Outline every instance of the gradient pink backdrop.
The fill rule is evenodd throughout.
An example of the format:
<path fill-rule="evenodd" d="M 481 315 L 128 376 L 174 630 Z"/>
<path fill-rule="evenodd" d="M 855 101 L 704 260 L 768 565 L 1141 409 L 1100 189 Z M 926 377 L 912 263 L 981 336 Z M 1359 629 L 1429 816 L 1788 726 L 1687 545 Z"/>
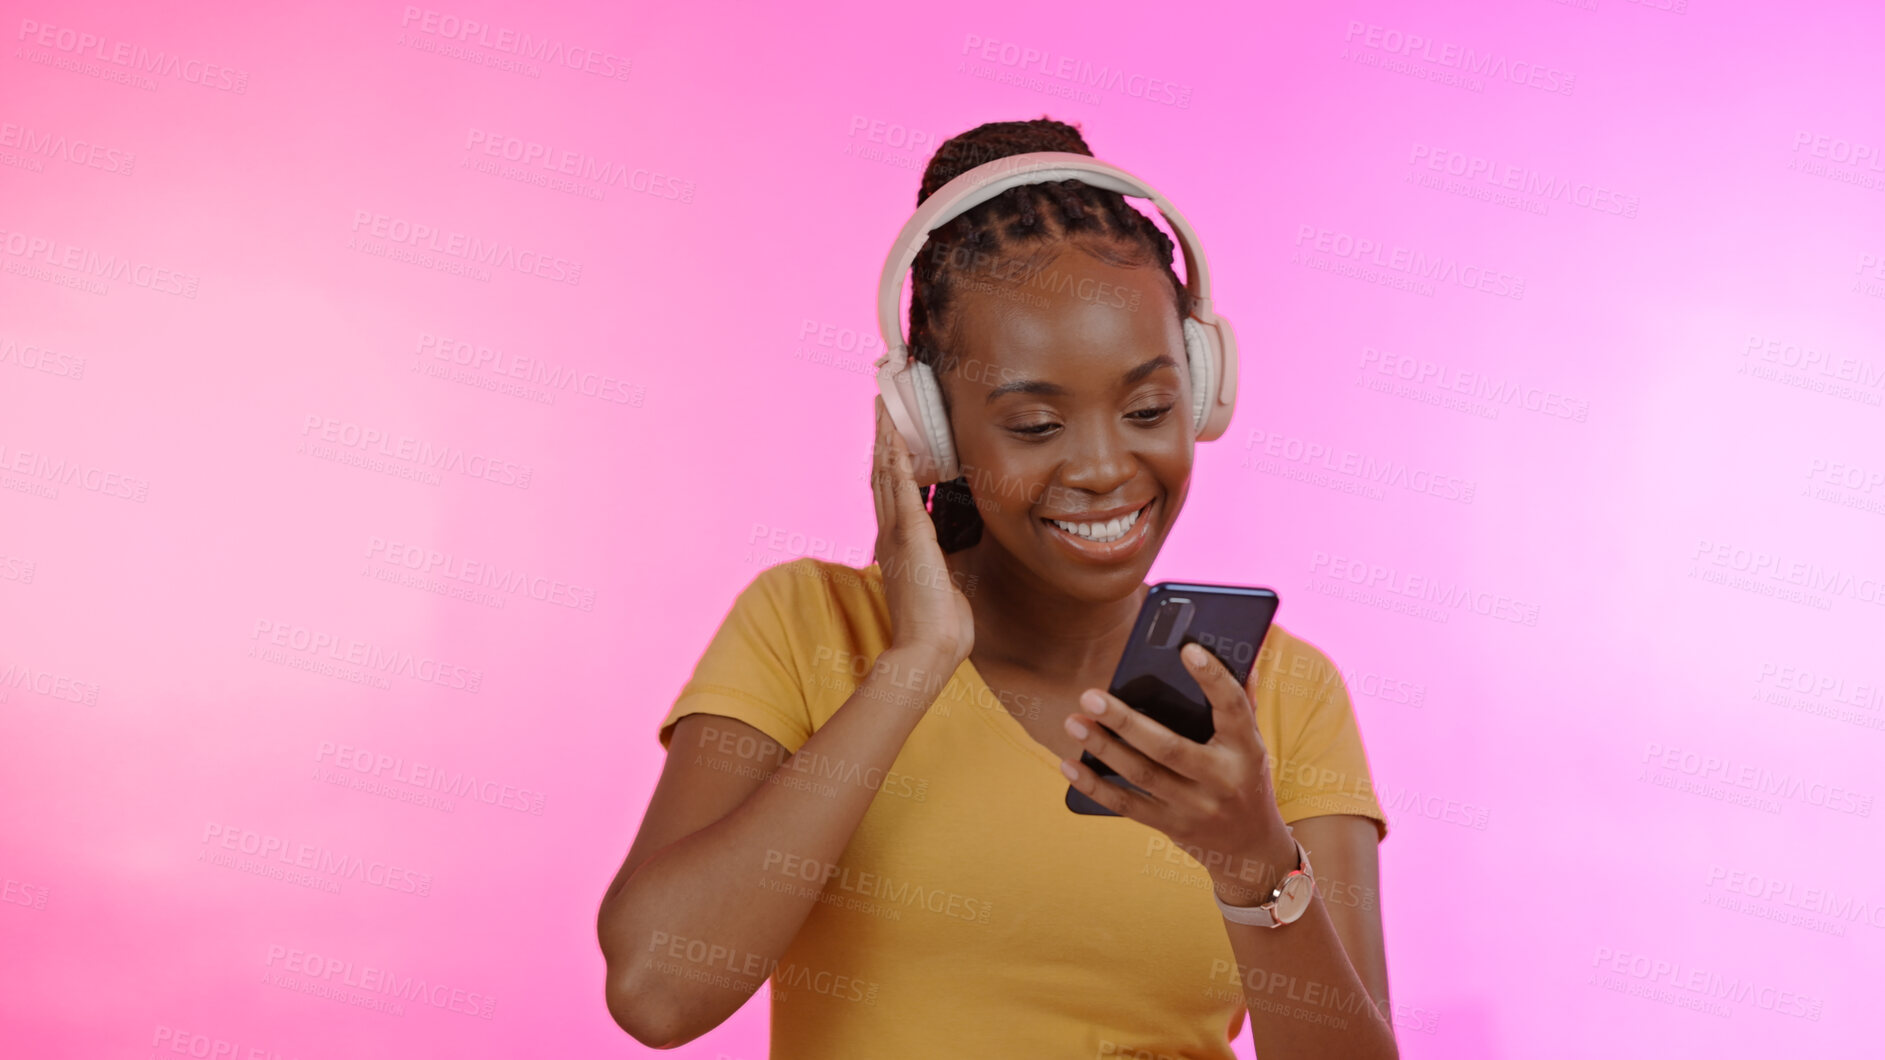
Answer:
<path fill-rule="evenodd" d="M 761 4 L 512 5 L 8 3 L 0 68 L 0 476 L 0 1015 L 10 1056 L 143 1057 L 227 1046 L 246 1058 L 643 1056 L 605 1012 L 594 909 L 632 837 L 662 761 L 654 730 L 735 594 L 761 567 L 809 552 L 867 563 L 873 284 L 934 144 L 983 121 L 1049 116 L 1081 124 L 1096 153 L 1152 180 L 1198 227 L 1243 352 L 1240 405 L 1226 438 L 1202 449 L 1187 512 L 1153 574 L 1275 586 L 1285 622 L 1344 668 L 1393 833 L 1382 849 L 1385 924 L 1406 1057 L 1876 1056 L 1877 985 L 1885 980 L 1885 863 L 1876 808 L 1885 717 L 1885 128 L 1878 5 L 1607 0 L 1177 7 L 848 4 L 789 14 Z M 283 971 L 291 949 L 495 999 L 384 1012 L 304 991 L 320 977 Z M 412 261 L 395 237 L 412 225 L 523 250 L 548 276 L 499 265 L 480 277 Z M 378 792 L 327 782 L 344 747 L 479 780 L 447 807 L 397 779 Z M 283 843 L 371 869 L 314 886 L 230 866 L 242 846 Z M 765 1056 L 764 995 L 678 1057 Z M 502 163 L 533 144 L 587 158 L 595 180 Z M 386 675 L 294 644 L 307 635 L 422 667 Z M 1465 590 L 1501 612 L 1406 603 L 1407 578 Z M 1344 471 L 1360 460 L 1413 472 L 1383 485 Z M 1129 79 L 1089 88 L 1055 71 L 1106 67 Z M 539 60 L 505 52 L 498 29 L 531 35 Z M 554 62 L 576 45 L 598 53 L 590 70 Z M 501 356 L 451 373 L 449 350 Z M 467 593 L 479 569 L 517 582 Z"/>

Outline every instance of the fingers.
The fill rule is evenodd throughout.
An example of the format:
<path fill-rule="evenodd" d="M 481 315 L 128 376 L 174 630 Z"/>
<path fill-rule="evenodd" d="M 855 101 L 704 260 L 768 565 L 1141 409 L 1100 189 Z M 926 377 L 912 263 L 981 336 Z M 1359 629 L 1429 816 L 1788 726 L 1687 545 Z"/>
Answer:
<path fill-rule="evenodd" d="M 1090 688 L 1082 697 L 1083 714 L 1070 715 L 1069 732 L 1075 722 L 1086 730 L 1086 736 L 1073 732 L 1085 748 L 1125 778 L 1150 793 L 1160 802 L 1171 803 L 1179 797 L 1181 788 L 1207 775 L 1211 768 L 1209 751 L 1202 745 L 1180 735 L 1103 690 Z"/>
<path fill-rule="evenodd" d="M 1077 760 L 1062 760 L 1062 770 L 1068 777 L 1071 786 L 1101 805 L 1117 814 L 1157 828 L 1158 806 L 1143 795 L 1130 791 L 1103 779 L 1085 763 Z"/>
<path fill-rule="evenodd" d="M 880 528 L 902 531 L 931 541 L 935 539 L 934 528 L 915 481 L 913 456 L 906 440 L 885 407 L 880 394 L 877 399 L 877 444 L 874 467 L 874 489 L 880 490 L 881 501 L 889 510 L 887 514 L 881 508 L 879 514 Z"/>
<path fill-rule="evenodd" d="M 899 524 L 914 529 L 924 527 L 933 529 L 914 478 L 914 458 L 905 439 L 886 411 L 884 418 L 887 428 L 891 452 L 890 464 L 893 489 L 892 497 L 896 505 Z"/>
<path fill-rule="evenodd" d="M 879 528 L 880 546 L 882 535 L 886 530 L 894 530 L 896 509 L 890 492 L 891 480 L 887 473 L 889 449 L 885 433 L 890 421 L 880 394 L 875 400 L 875 436 L 871 482 L 876 517 Z"/>
<path fill-rule="evenodd" d="M 1212 742 L 1248 741 L 1250 746 L 1267 753 L 1256 725 L 1254 711 L 1246 692 L 1217 656 L 1196 642 L 1186 644 L 1179 654 L 1211 704 L 1215 734 Z"/>

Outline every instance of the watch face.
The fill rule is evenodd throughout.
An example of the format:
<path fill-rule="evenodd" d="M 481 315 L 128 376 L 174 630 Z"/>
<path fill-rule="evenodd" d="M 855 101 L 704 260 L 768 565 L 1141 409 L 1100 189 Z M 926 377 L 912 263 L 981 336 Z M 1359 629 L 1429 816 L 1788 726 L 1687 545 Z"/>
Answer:
<path fill-rule="evenodd" d="M 1301 874 L 1289 876 L 1281 889 L 1282 893 L 1275 901 L 1275 918 L 1282 923 L 1290 923 L 1299 918 L 1307 908 L 1313 895 L 1313 881 L 1309 876 Z"/>

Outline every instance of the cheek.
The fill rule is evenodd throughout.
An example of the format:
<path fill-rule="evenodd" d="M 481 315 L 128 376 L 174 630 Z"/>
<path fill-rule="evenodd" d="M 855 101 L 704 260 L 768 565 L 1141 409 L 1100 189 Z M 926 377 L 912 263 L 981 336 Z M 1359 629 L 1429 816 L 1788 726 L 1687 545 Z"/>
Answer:
<path fill-rule="evenodd" d="M 1161 450 L 1158 454 L 1148 457 L 1148 463 L 1154 475 L 1169 495 L 1175 498 L 1182 497 L 1187 490 L 1194 463 L 1192 447 L 1188 442 L 1183 442 L 1168 450 Z"/>
<path fill-rule="evenodd" d="M 1051 488 L 1043 479 L 1024 468 L 1010 465 L 1001 467 L 984 469 L 987 473 L 974 478 L 976 503 L 984 519 L 1010 519 L 1023 520 L 1031 518 L 1031 509 L 1049 495 Z"/>
<path fill-rule="evenodd" d="M 1143 456 L 1149 466 L 1163 478 L 1182 478 L 1189 475 L 1195 459 L 1194 443 L 1187 434 L 1175 434 L 1168 438 L 1161 438 L 1158 444 L 1144 450 Z"/>

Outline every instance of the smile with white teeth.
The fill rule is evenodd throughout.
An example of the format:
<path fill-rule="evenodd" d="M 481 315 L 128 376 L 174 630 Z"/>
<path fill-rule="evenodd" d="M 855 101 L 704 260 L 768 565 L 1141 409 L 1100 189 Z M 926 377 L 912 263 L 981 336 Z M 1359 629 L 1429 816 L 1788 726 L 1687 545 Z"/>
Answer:
<path fill-rule="evenodd" d="M 1144 511 L 1144 508 L 1105 522 L 1073 522 L 1056 519 L 1048 520 L 1065 531 L 1098 543 L 1106 543 L 1120 539 L 1134 526 Z"/>

